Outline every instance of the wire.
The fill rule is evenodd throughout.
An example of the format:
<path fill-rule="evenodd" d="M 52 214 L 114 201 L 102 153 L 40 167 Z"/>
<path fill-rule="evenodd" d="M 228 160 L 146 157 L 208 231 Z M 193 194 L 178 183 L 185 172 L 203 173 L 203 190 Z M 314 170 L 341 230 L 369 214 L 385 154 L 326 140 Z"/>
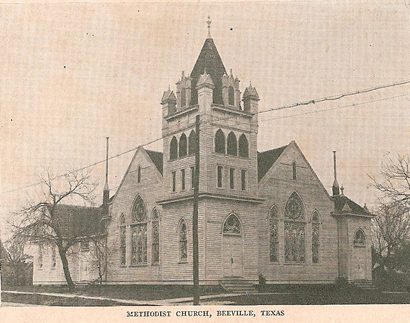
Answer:
<path fill-rule="evenodd" d="M 259 114 L 302 106 L 319 103 L 326 101 L 334 101 L 346 97 L 370 92 L 402 85 L 410 84 L 410 80 L 406 80 L 384 85 L 374 87 L 341 94 L 303 101 L 279 107 L 260 110 L 254 114 Z M 309 114 L 331 110 L 339 108 L 343 108 L 376 102 L 390 99 L 408 95 L 408 94 L 402 95 L 355 104 L 328 109 L 326 109 L 295 115 L 262 120 L 260 121 L 266 121 L 292 117 L 300 115 Z M 108 160 L 114 159 L 126 154 L 134 151 L 141 147 L 147 146 L 164 139 L 164 135 L 146 143 L 109 157 Z M 72 173 L 85 170 L 105 162 L 106 159 L 101 160 L 63 174 L 57 175 L 49 180 L 53 180 L 67 176 Z M 39 182 L 33 183 L 10 190 L 0 192 L 0 194 L 6 194 L 33 187 L 41 184 L 44 182 L 40 181 Z M 234 117 L 232 116 L 202 122 L 203 125 L 211 122 L 228 120 Z"/>

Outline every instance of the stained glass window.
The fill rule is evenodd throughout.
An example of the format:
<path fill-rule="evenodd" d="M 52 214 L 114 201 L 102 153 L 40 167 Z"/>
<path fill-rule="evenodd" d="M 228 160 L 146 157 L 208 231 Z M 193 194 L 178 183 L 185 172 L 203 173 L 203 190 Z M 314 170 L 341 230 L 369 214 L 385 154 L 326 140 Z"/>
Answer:
<path fill-rule="evenodd" d="M 312 262 L 315 263 L 319 263 L 319 259 L 320 239 L 320 220 L 319 215 L 317 211 L 315 211 L 312 216 Z"/>
<path fill-rule="evenodd" d="M 269 211 L 269 238 L 270 244 L 269 242 L 270 250 L 270 261 L 273 262 L 277 262 L 278 260 L 279 245 L 278 232 L 278 212 L 276 206 L 272 206 Z"/>
<path fill-rule="evenodd" d="M 140 196 L 138 196 L 134 203 L 132 214 L 132 221 L 133 219 L 132 228 L 132 254 L 131 263 L 132 265 L 145 264 L 147 263 L 147 219 L 145 207 L 144 203 Z"/>
<path fill-rule="evenodd" d="M 362 229 L 360 229 L 356 231 L 354 238 L 354 245 L 357 246 L 365 246 L 365 242 L 366 240 L 365 235 Z"/>
<path fill-rule="evenodd" d="M 179 232 L 179 243 L 180 261 L 182 262 L 186 262 L 187 260 L 187 228 L 186 224 L 184 220 L 183 219 L 180 223 Z"/>
<path fill-rule="evenodd" d="M 56 267 L 56 245 L 54 244 L 52 245 L 51 256 L 51 267 L 54 268 Z"/>
<path fill-rule="evenodd" d="M 235 214 L 231 214 L 226 220 L 223 226 L 223 234 L 231 234 L 240 235 L 241 233 L 241 227 L 240 222 L 238 218 Z"/>
<path fill-rule="evenodd" d="M 38 246 L 38 267 L 41 269 L 43 266 L 43 245 L 40 243 Z"/>
<path fill-rule="evenodd" d="M 126 265 L 126 234 L 125 215 L 123 214 L 121 214 L 120 219 L 120 247 L 121 265 Z"/>
<path fill-rule="evenodd" d="M 285 261 L 290 262 L 305 262 L 305 227 L 304 210 L 302 202 L 300 198 L 296 193 L 292 193 L 290 197 L 287 202 L 285 210 L 284 232 L 285 240 Z"/>
<path fill-rule="evenodd" d="M 152 258 L 151 260 L 153 264 L 158 264 L 159 262 L 160 257 L 159 252 L 159 238 L 160 240 L 159 233 L 159 215 L 158 211 L 155 207 L 152 213 L 152 222 L 151 220 L 152 226 Z"/>

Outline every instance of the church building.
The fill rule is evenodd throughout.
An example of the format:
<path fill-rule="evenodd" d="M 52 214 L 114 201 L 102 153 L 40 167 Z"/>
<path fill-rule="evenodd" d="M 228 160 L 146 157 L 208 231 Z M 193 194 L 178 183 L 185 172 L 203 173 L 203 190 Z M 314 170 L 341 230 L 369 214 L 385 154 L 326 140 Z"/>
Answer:
<path fill-rule="evenodd" d="M 263 152 L 258 151 L 258 112 L 260 98 L 256 89 L 251 85 L 241 89 L 239 78 L 226 69 L 209 32 L 190 75 L 182 73 L 175 90 L 167 89 L 161 99 L 162 119 L 163 151 L 159 152 L 139 147 L 135 153 L 115 194 L 108 201 L 108 186 L 105 191 L 104 204 L 108 213 L 101 212 L 106 229 L 107 256 L 103 283 L 112 284 L 192 284 L 193 268 L 192 259 L 193 196 L 196 144 L 195 120 L 199 115 L 199 175 L 199 279 L 201 285 L 217 285 L 229 281 L 245 281 L 255 284 L 262 275 L 268 284 L 334 284 L 337 278 L 343 277 L 350 281 L 372 281 L 370 225 L 373 214 L 344 195 L 336 179 L 336 155 L 334 172 L 335 178 L 331 195 L 322 184 L 295 141 Z M 56 284 L 65 282 L 61 266 L 52 256 L 52 252 L 41 250 L 41 268 L 38 255 L 34 257 L 34 284 Z M 97 274 L 87 266 L 87 254 L 90 248 L 78 247 L 72 256 L 75 261 L 69 264 L 76 282 L 94 280 Z"/>

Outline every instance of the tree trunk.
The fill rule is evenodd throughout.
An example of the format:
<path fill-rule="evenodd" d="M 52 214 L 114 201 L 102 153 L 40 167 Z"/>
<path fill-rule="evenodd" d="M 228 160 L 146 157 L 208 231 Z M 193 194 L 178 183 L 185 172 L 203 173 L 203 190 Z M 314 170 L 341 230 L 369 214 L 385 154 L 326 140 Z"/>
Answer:
<path fill-rule="evenodd" d="M 75 285 L 71 277 L 68 261 L 65 250 L 60 250 L 60 248 L 59 247 L 59 252 L 63 267 L 64 273 L 68 288 L 71 291 L 75 290 Z"/>

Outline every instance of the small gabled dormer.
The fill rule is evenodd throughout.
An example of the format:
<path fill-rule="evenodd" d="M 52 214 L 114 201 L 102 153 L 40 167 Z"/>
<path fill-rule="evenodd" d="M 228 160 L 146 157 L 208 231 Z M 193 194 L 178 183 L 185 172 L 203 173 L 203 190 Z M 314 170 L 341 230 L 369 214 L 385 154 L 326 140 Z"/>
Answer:
<path fill-rule="evenodd" d="M 174 93 L 174 92 L 169 89 L 166 91 L 165 91 L 162 97 L 161 102 L 162 107 L 163 111 L 163 117 L 165 117 L 174 113 L 176 113 L 177 109 L 176 105 L 177 101 L 177 99 Z"/>
<path fill-rule="evenodd" d="M 239 84 L 240 82 L 238 78 L 233 76 L 232 69 L 230 71 L 230 75 L 228 76 L 225 72 L 222 78 L 222 94 L 224 106 L 227 107 L 237 109 L 241 109 L 240 105 L 241 97 L 241 93 L 239 89 Z"/>
<path fill-rule="evenodd" d="M 177 105 L 178 111 L 186 109 L 191 105 L 191 94 L 192 78 L 188 76 L 189 77 L 185 76 L 184 71 L 182 71 L 181 79 L 176 83 L 177 89 L 176 91 L 177 95 Z"/>

